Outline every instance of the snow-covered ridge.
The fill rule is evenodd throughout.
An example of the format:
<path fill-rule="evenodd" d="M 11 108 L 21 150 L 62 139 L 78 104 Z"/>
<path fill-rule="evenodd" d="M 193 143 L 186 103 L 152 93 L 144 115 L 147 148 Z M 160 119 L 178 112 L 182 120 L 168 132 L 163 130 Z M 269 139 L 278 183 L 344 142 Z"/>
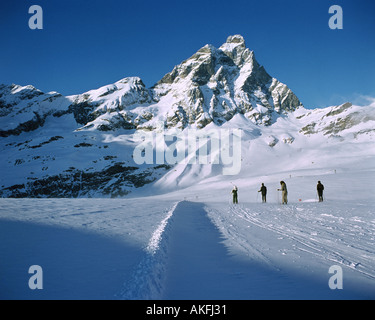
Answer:
<path fill-rule="evenodd" d="M 352 105 L 351 103 L 346 103 L 339 106 L 323 109 L 310 111 L 299 116 L 304 124 L 300 131 L 302 133 L 306 135 L 321 133 L 330 136 L 341 136 L 349 134 L 353 134 L 353 137 L 356 138 L 360 135 L 367 134 L 373 134 L 375 129 L 374 123 L 375 119 L 375 109 L 374 104 L 369 104 L 371 105 L 361 107 Z"/>
<path fill-rule="evenodd" d="M 210 45 L 206 45 L 163 77 L 153 88 L 147 88 L 139 77 L 124 78 L 112 84 L 77 95 L 64 97 L 55 92 L 46 94 L 31 86 L 5 85 L 0 86 L 0 103 L 2 119 L 6 125 L 1 127 L 0 136 L 16 135 L 23 131 L 34 130 L 42 125 L 47 117 L 60 117 L 66 114 L 73 114 L 76 122 L 82 129 L 107 131 L 119 129 L 154 128 L 155 122 L 163 121 L 165 126 L 184 128 L 192 125 L 201 128 L 212 122 L 219 125 L 231 119 L 236 113 L 243 114 L 254 123 L 268 125 L 272 123 L 277 116 L 296 109 L 302 104 L 288 87 L 270 76 L 255 59 L 254 52 L 247 49 L 242 35 L 229 36 L 227 41 L 218 49 Z"/>

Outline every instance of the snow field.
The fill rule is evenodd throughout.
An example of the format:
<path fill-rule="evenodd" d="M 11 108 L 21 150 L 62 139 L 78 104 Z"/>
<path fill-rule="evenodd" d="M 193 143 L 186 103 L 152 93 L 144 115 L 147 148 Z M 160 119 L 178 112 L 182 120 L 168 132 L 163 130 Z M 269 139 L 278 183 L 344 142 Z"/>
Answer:
<path fill-rule="evenodd" d="M 168 213 L 167 208 L 173 203 L 160 201 L 156 203 L 138 200 L 80 199 L 1 199 L 0 220 L 0 299 L 114 299 L 116 294 L 122 290 L 123 283 L 127 281 L 135 268 L 147 253 L 148 241 Z M 44 276 L 44 290 L 30 290 L 27 284 L 30 276 L 27 271 L 31 265 L 41 265 Z"/>
<path fill-rule="evenodd" d="M 366 203 L 358 204 L 352 204 L 348 202 L 333 206 L 331 201 L 327 203 L 307 202 L 284 206 L 273 204 L 246 204 L 235 206 L 225 209 L 219 204 L 210 205 L 210 215 L 225 236 L 228 246 L 234 254 L 244 255 L 252 259 L 262 262 L 266 265 L 293 279 L 301 277 L 300 282 L 291 292 L 285 291 L 283 297 L 287 298 L 295 293 L 294 289 L 303 286 L 304 282 L 315 281 L 313 286 L 306 285 L 304 291 L 299 293 L 299 298 L 305 298 L 310 294 L 316 294 L 316 298 L 356 298 L 361 297 L 374 298 L 375 290 L 374 284 L 375 278 L 374 268 L 375 262 L 375 251 L 373 247 L 375 232 L 374 216 L 369 214 L 374 206 Z M 339 293 L 328 290 L 327 282 L 329 277 L 328 270 L 331 265 L 338 265 L 342 267 L 345 291 Z"/>
<path fill-rule="evenodd" d="M 241 174 L 236 176 L 211 175 L 214 166 L 176 167 L 165 178 L 138 190 L 121 199 L 0 199 L 0 299 L 375 299 L 375 252 L 373 245 L 375 238 L 375 204 L 373 194 L 375 187 L 373 157 L 348 152 L 348 145 L 343 148 L 333 145 L 331 159 L 317 156 L 313 163 L 295 147 L 284 145 L 270 149 L 260 143 L 249 143 L 254 150 L 243 144 L 244 161 Z M 30 290 L 27 283 L 30 276 L 27 271 L 31 265 L 39 265 L 44 269 L 44 290 Z M 334 264 L 343 269 L 344 290 L 332 290 L 328 287 L 329 269 Z M 283 179 L 288 187 L 288 206 L 279 205 L 281 197 L 277 189 Z M 325 187 L 323 203 L 317 203 L 316 184 L 320 179 Z M 239 187 L 239 205 L 232 206 L 230 192 L 234 184 Z M 262 182 L 268 187 L 267 203 L 262 204 L 258 191 Z M 184 180 L 189 187 L 183 188 L 175 182 Z"/>
<path fill-rule="evenodd" d="M 224 202 L 172 201 L 159 196 L 139 199 L 2 199 L 0 226 L 1 230 L 0 293 L 2 299 L 222 299 L 374 299 L 375 265 L 373 243 L 375 236 L 374 203 L 364 201 L 360 203 L 308 202 L 294 203 L 284 206 L 273 203 L 245 203 L 234 206 Z M 44 289 L 33 291 L 27 287 L 28 267 L 34 264 L 40 265 L 44 271 Z M 328 286 L 328 268 L 336 264 L 343 268 L 344 290 L 331 290 Z"/>

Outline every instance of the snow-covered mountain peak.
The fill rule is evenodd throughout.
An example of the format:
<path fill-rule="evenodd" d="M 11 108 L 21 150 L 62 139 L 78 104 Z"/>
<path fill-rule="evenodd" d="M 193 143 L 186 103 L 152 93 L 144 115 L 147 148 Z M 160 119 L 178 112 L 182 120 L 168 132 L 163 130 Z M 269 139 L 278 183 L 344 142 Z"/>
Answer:
<path fill-rule="evenodd" d="M 253 52 L 249 50 L 246 46 L 244 38 L 240 35 L 236 35 L 232 36 L 229 36 L 226 41 L 219 49 L 232 59 L 235 64 L 240 67 L 242 67 L 244 63 L 252 63 L 254 58 Z"/>
<path fill-rule="evenodd" d="M 302 103 L 287 86 L 269 75 L 255 58 L 254 52 L 246 48 L 245 39 L 240 35 L 233 35 L 228 37 L 225 43 L 218 48 L 208 44 L 199 49 L 196 53 L 176 66 L 151 88 L 146 88 L 140 77 L 126 77 L 114 83 L 76 95 L 60 98 L 59 115 L 64 114 L 61 107 L 67 107 L 66 114 L 73 114 L 76 121 L 83 129 L 97 130 L 134 129 L 141 128 L 151 130 L 163 120 L 166 128 L 175 127 L 183 129 L 189 126 L 202 128 L 211 123 L 219 126 L 229 121 L 236 115 L 242 115 L 256 125 L 272 125 L 280 115 L 296 110 Z M 17 104 L 19 109 L 23 109 L 23 105 L 27 105 L 30 120 L 38 116 L 44 116 L 54 113 L 57 94 L 52 98 L 31 86 L 22 87 L 13 85 L 0 87 L 0 105 L 7 106 Z M 19 101 L 33 98 L 42 95 L 39 100 L 43 99 L 43 110 L 36 104 L 31 108 L 31 101 L 20 105 Z M 51 112 L 45 113 L 48 108 L 46 101 L 51 101 Z M 3 110 L 3 114 L 8 114 L 12 111 L 8 108 Z"/>
<path fill-rule="evenodd" d="M 199 85 L 207 83 L 211 77 L 215 75 L 219 69 L 228 68 L 232 68 L 236 66 L 240 68 L 247 62 L 253 63 L 255 59 L 252 51 L 246 48 L 245 41 L 241 35 L 237 35 L 233 36 L 229 36 L 226 42 L 221 47 L 217 48 L 210 44 L 207 44 L 201 48 L 189 58 L 185 60 L 174 68 L 171 72 L 166 74 L 157 84 L 160 84 L 178 82 L 182 79 L 188 78 Z M 228 70 L 231 72 L 234 70 Z"/>
<path fill-rule="evenodd" d="M 191 125 L 201 128 L 211 123 L 219 125 L 231 120 L 237 114 L 241 114 L 256 124 L 270 125 L 276 120 L 278 116 L 295 110 L 303 104 L 286 85 L 271 77 L 255 59 L 254 52 L 246 48 L 245 39 L 240 35 L 234 35 L 228 37 L 226 42 L 218 48 L 208 44 L 201 48 L 189 58 L 173 68 L 171 72 L 166 74 L 154 87 L 154 96 L 158 101 L 158 95 L 170 104 L 165 117 L 167 127 L 176 126 L 182 128 Z"/>
<path fill-rule="evenodd" d="M 6 85 L 4 84 L 5 85 L 0 85 L 0 99 L 4 96 L 8 96 L 8 101 L 6 102 L 11 103 L 11 104 L 24 99 L 29 99 L 29 100 L 33 98 L 43 94 L 44 93 L 40 90 L 35 88 L 34 86 L 30 85 L 23 86 L 15 84 Z"/>
<path fill-rule="evenodd" d="M 227 41 L 226 39 L 226 43 L 234 43 L 241 44 L 245 45 L 245 41 L 242 35 L 236 34 L 237 35 L 228 36 Z"/>

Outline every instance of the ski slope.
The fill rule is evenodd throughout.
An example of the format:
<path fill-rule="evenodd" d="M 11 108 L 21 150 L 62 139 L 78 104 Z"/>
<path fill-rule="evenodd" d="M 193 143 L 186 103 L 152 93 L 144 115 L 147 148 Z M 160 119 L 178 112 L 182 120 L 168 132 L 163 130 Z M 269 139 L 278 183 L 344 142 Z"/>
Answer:
<path fill-rule="evenodd" d="M 204 194 L 189 192 L 129 199 L 1 199 L 0 220 L 0 271 L 0 299 L 375 299 L 375 232 L 374 201 L 362 199 L 354 201 L 349 199 L 338 201 L 329 199 L 320 204 L 313 199 L 292 202 L 283 206 L 272 200 L 266 203 L 242 199 L 240 190 L 240 203 L 236 206 L 227 201 L 228 190 L 220 196 L 223 201 L 214 200 L 214 192 L 204 200 Z M 30 290 L 27 285 L 29 277 L 28 268 L 32 265 L 40 265 L 43 269 L 43 290 Z M 343 271 L 343 289 L 331 290 L 327 284 L 331 275 L 327 270 L 333 265 L 341 266 Z"/>

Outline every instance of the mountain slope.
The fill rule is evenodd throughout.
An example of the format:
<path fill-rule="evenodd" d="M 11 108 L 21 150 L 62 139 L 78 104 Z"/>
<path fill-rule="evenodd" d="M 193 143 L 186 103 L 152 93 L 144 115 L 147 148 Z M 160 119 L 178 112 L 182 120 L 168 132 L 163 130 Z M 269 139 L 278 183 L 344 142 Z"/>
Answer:
<path fill-rule="evenodd" d="M 198 155 L 203 150 L 212 151 L 213 142 L 209 139 L 191 149 L 191 141 L 183 141 L 189 132 L 196 135 L 194 141 L 202 134 L 207 136 L 216 131 L 220 140 L 223 133 L 235 130 L 242 131 L 241 147 L 231 151 L 238 151 L 239 177 L 246 177 L 295 168 L 306 169 L 319 158 L 332 163 L 336 157 L 345 157 L 350 154 L 353 161 L 353 151 L 371 160 L 374 155 L 370 146 L 374 138 L 375 104 L 364 107 L 354 106 L 349 103 L 322 109 L 306 110 L 296 96 L 286 85 L 271 77 L 257 61 L 240 35 L 229 36 L 227 40 L 219 49 L 208 44 L 177 66 L 152 87 L 147 88 L 139 77 L 130 77 L 82 94 L 65 97 L 55 92 L 44 93 L 32 86 L 0 85 L 0 142 L 2 174 L 0 178 L 0 196 L 5 197 L 117 197 L 126 195 L 152 183 L 151 192 L 161 192 L 189 186 L 205 179 L 213 178 L 223 181 L 234 178 L 223 176 L 223 168 L 229 164 L 211 160 L 194 164 L 186 162 L 179 164 L 168 161 L 165 151 L 177 145 L 185 157 Z M 134 159 L 135 151 L 142 142 L 138 140 L 140 134 L 152 138 L 148 145 L 151 149 L 151 160 L 140 163 Z M 336 155 L 329 152 L 333 148 L 339 150 Z M 173 137 L 172 141 L 165 140 L 166 136 Z M 176 157 L 173 151 L 169 158 Z"/>

